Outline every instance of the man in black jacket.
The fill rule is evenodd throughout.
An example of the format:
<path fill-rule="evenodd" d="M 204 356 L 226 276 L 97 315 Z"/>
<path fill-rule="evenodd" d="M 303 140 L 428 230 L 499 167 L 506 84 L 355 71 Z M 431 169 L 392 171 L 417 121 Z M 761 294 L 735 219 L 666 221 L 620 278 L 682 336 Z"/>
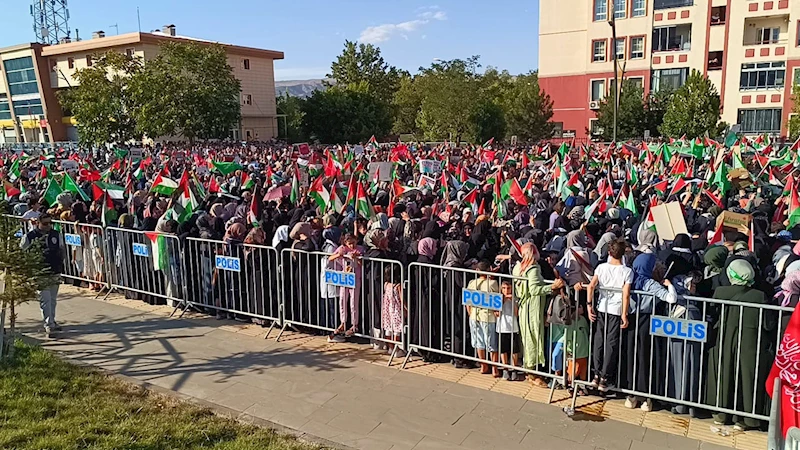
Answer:
<path fill-rule="evenodd" d="M 21 249 L 28 249 L 37 241 L 41 243 L 45 261 L 54 275 L 60 275 L 63 270 L 62 252 L 59 233 L 52 228 L 52 217 L 44 212 L 36 221 L 36 228 L 26 234 L 21 241 Z M 39 292 L 39 298 L 44 324 L 44 329 L 48 338 L 52 338 L 55 331 L 60 331 L 61 327 L 55 322 L 57 297 L 59 288 L 59 284 L 57 280 L 53 285 L 42 288 Z"/>

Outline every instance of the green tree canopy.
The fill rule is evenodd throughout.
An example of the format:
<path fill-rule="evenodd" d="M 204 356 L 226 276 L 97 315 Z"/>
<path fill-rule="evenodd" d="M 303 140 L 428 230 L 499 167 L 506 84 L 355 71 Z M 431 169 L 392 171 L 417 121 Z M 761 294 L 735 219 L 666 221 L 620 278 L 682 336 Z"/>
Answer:
<path fill-rule="evenodd" d="M 553 102 L 550 98 L 540 87 L 538 81 L 538 74 L 534 72 L 517 76 L 505 91 L 503 103 L 505 107 L 505 116 L 508 123 L 508 133 L 517 136 L 522 140 L 536 140 L 548 138 L 552 136 L 554 126 L 551 121 L 553 114 Z"/>
<path fill-rule="evenodd" d="M 343 87 L 366 84 L 370 93 L 383 102 L 391 102 L 400 85 L 400 80 L 404 73 L 393 66 L 388 65 L 381 55 L 380 49 L 370 44 L 358 44 L 352 41 L 346 40 L 342 52 L 331 65 L 331 73 L 326 76 L 334 80 L 336 85 Z"/>
<path fill-rule="evenodd" d="M 800 136 L 800 85 L 794 84 L 792 87 L 792 99 L 793 103 L 792 110 L 787 123 L 788 134 L 790 139 L 795 140 Z"/>
<path fill-rule="evenodd" d="M 663 122 L 659 128 L 661 134 L 667 136 L 685 136 L 694 137 L 703 136 L 707 133 L 715 137 L 720 126 L 720 95 L 709 79 L 703 76 L 699 71 L 693 70 L 687 79 L 685 84 L 675 91 L 663 117 Z"/>
<path fill-rule="evenodd" d="M 278 124 L 278 133 L 281 138 L 286 140 L 291 143 L 306 141 L 307 139 L 304 133 L 303 126 L 304 113 L 303 111 L 304 99 L 290 96 L 287 91 L 285 95 L 277 97 L 276 105 L 278 113 L 285 117 L 279 117 Z"/>
<path fill-rule="evenodd" d="M 621 84 L 621 89 L 619 95 L 619 107 L 617 113 L 617 139 L 642 138 L 647 120 L 645 104 L 643 97 L 643 89 L 626 78 Z M 609 140 L 613 139 L 614 117 L 614 98 L 617 89 L 612 85 L 608 96 L 603 99 L 597 112 L 598 125 L 602 130 L 601 134 L 604 139 Z"/>
<path fill-rule="evenodd" d="M 111 51 L 94 57 L 93 66 L 78 70 L 72 77 L 73 81 L 65 80 L 74 86 L 58 93 L 59 100 L 64 110 L 68 111 L 78 122 L 77 127 L 81 143 L 85 145 L 101 145 L 114 142 L 123 142 L 133 139 L 141 139 L 142 133 L 137 129 L 134 118 L 135 104 L 130 94 L 128 87 L 133 77 L 138 76 L 142 69 L 141 60 L 134 58 L 130 58 L 118 52 Z"/>
<path fill-rule="evenodd" d="M 209 45 L 168 43 L 161 46 L 159 54 L 145 65 L 141 72 L 132 78 L 130 88 L 137 107 L 135 117 L 139 131 L 151 137 L 172 136 L 181 136 L 190 140 L 199 139 L 228 137 L 231 129 L 237 126 L 240 120 L 240 82 L 234 77 L 232 68 L 228 63 L 225 51 L 221 45 Z"/>
<path fill-rule="evenodd" d="M 352 143 L 366 141 L 373 135 L 381 136 L 386 134 L 390 131 L 392 124 L 391 114 L 387 104 L 374 98 L 368 91 L 368 86 L 362 85 L 357 88 L 341 88 L 336 86 L 323 91 L 317 91 L 303 103 L 302 108 L 304 128 L 306 133 L 311 137 L 323 143 L 331 144 L 347 142 Z"/>

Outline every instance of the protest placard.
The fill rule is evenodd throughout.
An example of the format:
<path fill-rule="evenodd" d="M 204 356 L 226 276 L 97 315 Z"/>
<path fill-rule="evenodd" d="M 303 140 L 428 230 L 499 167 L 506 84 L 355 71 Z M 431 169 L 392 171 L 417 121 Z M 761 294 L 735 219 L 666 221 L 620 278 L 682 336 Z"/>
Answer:
<path fill-rule="evenodd" d="M 729 211 L 723 211 L 717 218 L 717 225 L 718 227 L 721 223 L 724 230 L 729 231 L 737 231 L 745 234 L 749 234 L 750 226 L 750 222 L 753 217 L 749 214 L 742 214 Z"/>
<path fill-rule="evenodd" d="M 374 179 L 376 171 L 380 170 L 379 171 L 379 181 L 383 182 L 386 181 L 392 181 L 392 162 L 373 162 L 368 165 L 369 171 L 369 179 L 370 181 Z"/>
<path fill-rule="evenodd" d="M 440 173 L 442 169 L 440 161 L 434 160 L 419 160 L 420 169 L 420 173 L 425 174 L 435 174 Z"/>
<path fill-rule="evenodd" d="M 656 228 L 656 231 L 660 239 L 667 241 L 674 240 L 675 236 L 679 234 L 688 234 L 688 231 L 682 209 L 679 202 L 670 202 L 670 203 L 654 206 L 651 209 Z"/>

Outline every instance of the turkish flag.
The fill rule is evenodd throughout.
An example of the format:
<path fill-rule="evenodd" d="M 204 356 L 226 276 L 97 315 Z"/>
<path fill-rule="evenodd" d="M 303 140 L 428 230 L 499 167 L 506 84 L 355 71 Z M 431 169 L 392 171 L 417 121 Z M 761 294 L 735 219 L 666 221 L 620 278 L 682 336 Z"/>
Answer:
<path fill-rule="evenodd" d="M 792 315 L 782 339 L 766 384 L 768 395 L 773 396 L 773 391 L 775 380 L 780 378 L 780 398 L 771 400 L 780 402 L 780 410 L 782 435 L 785 437 L 788 429 L 800 425 L 800 308 L 796 308 Z"/>

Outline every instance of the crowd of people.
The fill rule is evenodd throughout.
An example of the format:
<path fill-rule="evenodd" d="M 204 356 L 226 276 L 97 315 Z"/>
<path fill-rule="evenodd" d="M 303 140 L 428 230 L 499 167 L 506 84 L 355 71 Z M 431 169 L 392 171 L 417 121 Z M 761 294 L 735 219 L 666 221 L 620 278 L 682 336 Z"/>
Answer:
<path fill-rule="evenodd" d="M 419 144 L 312 146 L 274 142 L 246 143 L 161 144 L 143 149 L 51 150 L 35 154 L 9 150 L 3 155 L 2 175 L 9 212 L 38 224 L 23 240 L 50 239 L 53 220 L 139 230 L 221 243 L 212 253 L 241 257 L 245 270 L 224 287 L 212 264 L 188 267 L 179 280 L 181 258 L 192 258 L 191 245 L 173 252 L 162 266 L 163 282 L 175 289 L 185 284 L 188 298 L 219 316 L 258 321 L 277 309 L 275 274 L 279 266 L 292 267 L 292 276 L 282 278 L 285 291 L 293 293 L 286 317 L 327 333 L 331 343 L 368 335 L 376 348 L 399 354 L 405 325 L 426 360 L 469 368 L 477 363 L 484 374 L 546 386 L 559 376 L 566 376 L 570 390 L 629 391 L 625 406 L 652 410 L 654 397 L 675 414 L 704 415 L 700 406 L 765 415 L 767 408 L 765 383 L 791 314 L 758 308 L 761 304 L 794 308 L 800 298 L 800 207 L 797 190 L 798 146 L 742 136 L 722 144 L 706 138 L 602 145 L 549 144 L 508 147 L 490 142 L 483 145 Z M 650 336 L 650 316 L 666 316 L 708 323 L 706 342 Z M 667 238 L 653 210 L 676 202 L 685 228 Z M 102 259 L 120 256 L 102 253 L 103 243 L 96 241 L 81 270 L 102 287 Z M 497 308 L 463 305 L 461 289 L 501 294 Z M 326 268 L 355 273 L 356 288 L 333 287 L 320 278 Z M 714 419 L 743 429 L 764 425 L 755 419 L 716 413 Z M 42 305 L 47 333 L 55 331 L 55 290 Z M 241 300 L 244 285 L 263 293 L 264 302 L 250 306 Z M 46 260 L 61 273 L 61 249 L 45 246 Z M 725 222 L 727 213 L 744 215 L 746 232 Z M 132 292 L 126 294 L 156 303 L 164 299 Z M 253 250 L 260 245 L 278 250 L 268 255 Z M 403 284 L 403 270 L 412 282 Z"/>

